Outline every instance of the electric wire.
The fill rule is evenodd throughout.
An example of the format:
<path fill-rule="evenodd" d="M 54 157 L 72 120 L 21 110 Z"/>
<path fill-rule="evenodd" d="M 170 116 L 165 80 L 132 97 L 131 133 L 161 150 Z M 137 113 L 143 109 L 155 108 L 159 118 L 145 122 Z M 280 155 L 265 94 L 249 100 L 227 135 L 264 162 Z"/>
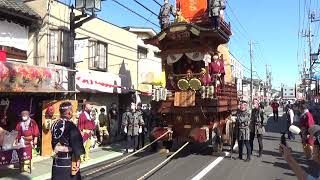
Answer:
<path fill-rule="evenodd" d="M 161 27 L 157 24 L 156 24 L 143 16 L 130 8 L 121 3 L 116 0 L 111 0 L 120 6 L 126 9 L 136 15 L 150 23 L 159 28 Z"/>
<path fill-rule="evenodd" d="M 138 1 L 136 0 L 132 0 L 135 2 L 145 9 L 150 12 L 154 15 L 158 17 L 158 15 L 147 7 Z"/>

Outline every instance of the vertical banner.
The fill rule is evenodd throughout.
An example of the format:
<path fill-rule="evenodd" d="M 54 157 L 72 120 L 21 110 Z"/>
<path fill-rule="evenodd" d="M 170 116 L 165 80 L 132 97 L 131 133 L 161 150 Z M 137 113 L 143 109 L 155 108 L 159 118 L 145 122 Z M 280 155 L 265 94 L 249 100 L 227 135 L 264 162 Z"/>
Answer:
<path fill-rule="evenodd" d="M 74 43 L 74 62 L 76 63 L 83 62 L 84 58 L 84 54 L 86 47 L 87 49 L 88 44 L 88 40 L 86 39 L 84 40 L 75 40 Z"/>

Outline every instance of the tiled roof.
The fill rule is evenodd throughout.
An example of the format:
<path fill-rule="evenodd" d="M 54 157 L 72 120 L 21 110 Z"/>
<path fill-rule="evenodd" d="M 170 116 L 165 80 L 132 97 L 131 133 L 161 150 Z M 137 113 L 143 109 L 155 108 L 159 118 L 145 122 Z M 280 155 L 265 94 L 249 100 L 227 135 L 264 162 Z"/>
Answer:
<path fill-rule="evenodd" d="M 21 0 L 0 0 L 0 11 L 2 7 L 3 8 L 7 10 L 21 14 L 26 16 L 38 19 L 40 18 L 40 16 Z"/>

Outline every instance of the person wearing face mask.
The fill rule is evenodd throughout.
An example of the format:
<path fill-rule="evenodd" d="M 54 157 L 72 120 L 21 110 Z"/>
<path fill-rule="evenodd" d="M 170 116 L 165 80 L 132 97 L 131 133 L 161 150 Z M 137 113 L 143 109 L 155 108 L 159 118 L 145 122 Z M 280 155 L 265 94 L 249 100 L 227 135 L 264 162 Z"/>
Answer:
<path fill-rule="evenodd" d="M 259 153 L 258 157 L 261 157 L 262 155 L 263 145 L 262 140 L 263 134 L 265 130 L 264 129 L 263 120 L 264 122 L 264 110 L 260 107 L 259 102 L 259 101 L 255 99 L 253 102 L 253 108 L 251 112 L 250 131 L 250 137 L 251 155 L 252 155 L 254 143 L 254 139 L 256 135 L 257 136 L 259 147 Z"/>
<path fill-rule="evenodd" d="M 126 153 L 128 153 L 130 148 L 134 149 L 132 150 L 134 151 L 138 149 L 138 141 L 139 133 L 143 132 L 142 131 L 142 126 L 144 126 L 144 123 L 142 115 L 139 111 L 137 111 L 135 103 L 131 103 L 131 113 L 128 113 L 123 120 L 122 124 L 123 124 L 124 129 L 124 133 L 127 134 L 127 140 Z"/>
<path fill-rule="evenodd" d="M 17 124 L 16 129 L 18 132 L 17 140 L 21 143 L 23 140 L 25 146 L 32 146 L 32 148 L 36 149 L 37 147 L 38 142 L 38 138 L 40 135 L 39 129 L 37 124 L 36 121 L 30 118 L 30 112 L 28 111 L 21 111 L 22 121 Z M 24 167 L 24 171 L 27 167 L 26 163 L 27 164 L 29 164 L 28 162 L 24 162 L 23 169 Z M 33 167 L 32 163 L 31 165 L 31 169 Z"/>
<path fill-rule="evenodd" d="M 80 156 L 84 154 L 85 150 L 83 144 L 83 139 L 80 131 L 77 127 L 71 120 L 73 113 L 72 104 L 69 102 L 65 102 L 60 105 L 59 111 L 60 109 L 60 117 L 52 126 L 51 133 L 52 131 L 52 147 L 55 154 L 53 159 L 52 170 L 52 180 L 81 180 L 80 169 Z"/>
<path fill-rule="evenodd" d="M 90 148 L 92 144 L 91 140 L 90 139 L 96 126 L 95 127 L 95 123 L 92 119 L 90 115 L 91 111 L 92 111 L 92 107 L 90 104 L 86 103 L 84 106 L 83 112 L 80 114 L 78 122 L 78 127 L 81 132 L 82 135 L 85 148 L 85 153 L 84 157 L 80 157 L 82 161 L 86 161 L 90 160 L 89 154 L 90 152 Z"/>
<path fill-rule="evenodd" d="M 240 104 L 240 109 L 237 111 L 236 116 L 236 120 L 237 138 L 239 146 L 239 159 L 243 160 L 243 145 L 245 145 L 247 150 L 247 157 L 246 161 L 250 161 L 251 159 L 251 148 L 249 143 L 250 135 L 250 131 L 249 127 L 250 121 L 250 114 L 247 110 L 247 102 L 245 101 L 241 101 Z"/>

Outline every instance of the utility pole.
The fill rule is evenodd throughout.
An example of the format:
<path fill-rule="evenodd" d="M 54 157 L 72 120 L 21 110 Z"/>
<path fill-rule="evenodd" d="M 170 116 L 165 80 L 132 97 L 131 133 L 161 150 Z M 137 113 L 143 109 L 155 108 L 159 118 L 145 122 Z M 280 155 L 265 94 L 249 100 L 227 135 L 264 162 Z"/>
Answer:
<path fill-rule="evenodd" d="M 252 41 L 249 42 L 250 56 L 250 74 L 251 72 L 250 79 L 251 79 L 250 86 L 250 106 L 252 106 L 253 98 L 253 52 L 252 45 L 253 45 Z"/>
<path fill-rule="evenodd" d="M 86 0 L 88 1 L 82 0 L 76 0 L 75 3 L 76 9 L 73 5 L 69 8 L 71 8 L 70 15 L 70 42 L 69 40 L 70 50 L 69 59 L 70 64 L 69 64 L 71 71 L 69 71 L 68 76 L 68 90 L 74 92 L 75 92 L 75 75 L 76 73 L 74 55 L 74 45 L 76 38 L 76 34 L 75 30 L 79 28 L 85 23 L 95 18 L 96 16 L 96 12 L 100 11 L 101 5 L 101 0 L 94 0 L 96 1 L 90 0 Z M 81 14 L 79 15 L 75 15 L 74 10 L 75 9 L 80 10 Z M 86 13 L 91 11 L 91 14 Z"/>

